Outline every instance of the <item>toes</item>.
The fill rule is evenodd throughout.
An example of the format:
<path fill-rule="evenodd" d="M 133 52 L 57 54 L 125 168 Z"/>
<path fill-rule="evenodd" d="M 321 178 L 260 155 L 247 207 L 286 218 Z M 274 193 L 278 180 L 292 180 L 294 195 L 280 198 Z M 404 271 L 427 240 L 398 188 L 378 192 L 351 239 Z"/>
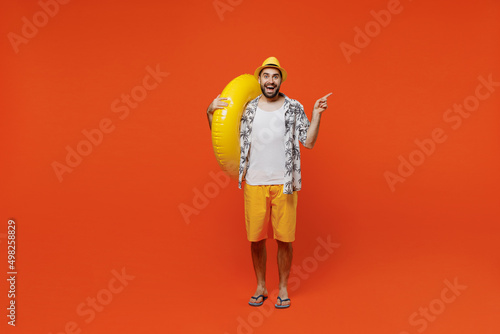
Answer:
<path fill-rule="evenodd" d="M 290 305 L 290 300 L 284 300 L 289 298 L 288 297 L 281 297 L 278 299 L 277 300 L 276 304 L 279 306 L 283 306 Z"/>
<path fill-rule="evenodd" d="M 257 296 L 254 296 L 255 298 L 250 298 L 250 302 L 253 303 L 258 303 L 262 302 L 263 298 L 262 297 L 256 298 Z"/>

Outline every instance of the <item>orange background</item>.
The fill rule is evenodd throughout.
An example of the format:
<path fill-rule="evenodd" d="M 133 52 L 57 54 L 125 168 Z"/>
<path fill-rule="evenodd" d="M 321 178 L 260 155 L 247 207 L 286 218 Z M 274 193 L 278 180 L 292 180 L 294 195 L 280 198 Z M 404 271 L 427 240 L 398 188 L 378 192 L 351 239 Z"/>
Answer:
<path fill-rule="evenodd" d="M 17 328 L 7 326 L 7 280 L 0 282 L 2 333 L 63 333 L 72 320 L 82 333 L 422 333 L 499 333 L 499 252 L 500 86 L 455 130 L 442 118 L 447 109 L 474 94 L 481 75 L 500 82 L 500 2 L 492 0 L 458 1 L 401 0 L 399 14 L 371 38 L 370 44 L 351 55 L 349 64 L 340 47 L 342 42 L 354 45 L 355 29 L 375 20 L 370 12 L 387 9 L 388 1 L 378 0 L 352 2 L 220 0 L 228 9 L 219 16 L 212 1 L 111 1 L 70 1 L 15 52 L 7 34 L 21 34 L 24 22 L 42 9 L 37 1 L 5 1 L 0 5 L 1 61 L 0 184 L 0 242 L 3 277 L 7 271 L 6 247 L 7 219 L 17 222 Z M 309 118 L 315 100 L 332 91 L 314 150 L 302 149 L 303 190 L 299 194 L 297 240 L 294 244 L 294 265 L 310 267 L 307 277 L 294 274 L 291 309 L 273 311 L 273 297 L 260 310 L 246 305 L 256 286 L 243 222 L 243 195 L 235 182 L 215 189 L 210 173 L 218 173 L 205 114 L 206 107 L 233 77 L 252 71 L 273 54 L 290 74 L 281 91 L 304 104 Z M 81 131 L 97 128 L 102 119 L 110 119 L 114 128 L 60 183 L 52 166 L 53 162 L 65 163 L 67 145 L 74 149 L 85 138 Z M 406 159 L 417 147 L 414 141 L 430 138 L 434 128 L 442 128 L 447 137 L 403 183 L 396 183 L 392 192 L 383 172 L 397 173 L 400 154 Z M 149 66 L 170 74 L 121 120 L 110 104 L 142 83 Z M 90 322 L 75 310 L 88 298 L 104 297 L 115 271 L 124 269 L 132 278 Z M 268 289 L 277 289 L 276 245 L 268 241 Z M 192 207 L 196 192 L 211 188 L 211 198 L 186 220 L 179 208 Z M 316 261 L 317 237 L 341 245 L 324 261 Z M 456 281 L 466 288 L 450 303 L 438 302 L 446 283 Z M 430 321 L 419 315 L 410 321 L 412 314 L 430 306 L 439 314 Z"/>

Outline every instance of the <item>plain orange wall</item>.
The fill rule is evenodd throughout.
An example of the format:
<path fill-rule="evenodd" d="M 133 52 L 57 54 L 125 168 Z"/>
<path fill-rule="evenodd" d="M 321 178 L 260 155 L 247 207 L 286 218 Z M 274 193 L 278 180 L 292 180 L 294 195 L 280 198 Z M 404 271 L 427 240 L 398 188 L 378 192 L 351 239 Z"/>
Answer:
<path fill-rule="evenodd" d="M 56 8 L 53 1 L 8 1 L 1 4 L 1 100 L 0 247 L 6 255 L 7 220 L 14 219 L 18 227 L 17 327 L 6 324 L 7 281 L 0 282 L 2 332 L 33 333 L 210 333 L 328 333 L 498 333 L 499 268 L 500 68 L 500 3 L 493 0 L 464 1 L 378 0 L 349 2 L 232 0 L 182 1 L 71 1 Z M 292 308 L 283 312 L 258 313 L 246 304 L 255 284 L 244 227 L 242 192 L 234 181 L 226 185 L 213 155 L 205 109 L 230 80 L 243 73 L 250 73 L 272 54 L 290 74 L 281 91 L 304 104 L 309 118 L 315 101 L 332 90 L 328 108 L 322 119 L 318 142 L 312 151 L 302 148 L 303 189 L 299 194 L 297 241 L 294 245 L 294 264 L 303 269 L 293 274 Z M 75 150 L 92 151 L 59 179 L 53 165 L 66 165 L 67 147 Z M 439 310 L 442 290 L 454 279 L 467 288 Z M 276 246 L 269 241 L 268 282 L 270 291 L 277 288 Z M 319 238 L 339 245 L 324 262 L 315 258 Z M 124 268 L 130 279 L 119 293 L 108 294 L 110 281 Z M 99 297 L 108 303 L 92 317 L 86 299 Z M 429 305 L 438 313 L 431 320 L 415 313 Z M 95 145 L 85 146 L 85 130 L 94 134 Z M 134 105 L 121 100 L 132 93 L 142 99 Z M 414 170 L 405 170 L 401 159 L 417 161 Z M 429 154 L 419 153 L 416 141 L 425 141 Z M 456 113 L 454 108 L 465 103 L 471 112 Z M 390 187 L 386 175 L 402 177 Z M 39 14 L 46 3 L 53 16 Z M 188 218 L 182 214 L 187 206 L 193 210 Z M 205 202 L 198 192 L 210 191 Z M 29 30 L 35 19 L 39 26 Z M 219 186 L 212 176 L 220 176 Z"/>

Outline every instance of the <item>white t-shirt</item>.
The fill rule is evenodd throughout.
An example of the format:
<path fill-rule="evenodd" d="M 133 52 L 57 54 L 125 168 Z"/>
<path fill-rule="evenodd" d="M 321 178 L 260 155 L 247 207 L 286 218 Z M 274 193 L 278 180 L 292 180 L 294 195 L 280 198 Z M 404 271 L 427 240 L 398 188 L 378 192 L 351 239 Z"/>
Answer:
<path fill-rule="evenodd" d="M 249 167 L 245 178 L 248 185 L 267 185 L 284 184 L 285 158 L 285 134 L 284 105 L 280 109 L 273 111 L 265 111 L 257 107 L 256 113 L 253 121 L 249 159 Z"/>

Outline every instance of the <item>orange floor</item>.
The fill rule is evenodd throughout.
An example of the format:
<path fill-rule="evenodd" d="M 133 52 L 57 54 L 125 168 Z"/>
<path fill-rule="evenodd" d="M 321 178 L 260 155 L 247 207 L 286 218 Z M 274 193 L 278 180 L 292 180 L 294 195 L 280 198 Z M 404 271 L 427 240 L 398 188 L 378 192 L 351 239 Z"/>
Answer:
<path fill-rule="evenodd" d="M 0 255 L 4 280 L 0 280 L 1 333 L 87 334 L 116 333 L 291 333 L 500 334 L 498 315 L 500 308 L 500 176 L 500 2 L 490 0 L 464 1 L 381 0 L 352 2 L 231 0 L 123 2 L 43 0 L 1 2 L 0 7 L 1 86 L 0 113 Z M 290 287 L 291 309 L 275 310 L 273 293 L 278 285 L 275 241 L 268 240 L 268 286 L 271 296 L 259 309 L 246 304 L 256 286 L 243 219 L 243 195 L 236 182 L 225 179 L 214 157 L 204 110 L 230 80 L 243 73 L 251 73 L 270 55 L 278 57 L 289 77 L 280 90 L 303 104 L 309 117 L 315 100 L 332 91 L 314 150 L 302 149 L 302 189 L 299 194 L 298 225 Z M 16 223 L 14 275 L 8 267 L 9 219 Z M 15 301 L 15 319 L 8 318 L 10 303 Z"/>

